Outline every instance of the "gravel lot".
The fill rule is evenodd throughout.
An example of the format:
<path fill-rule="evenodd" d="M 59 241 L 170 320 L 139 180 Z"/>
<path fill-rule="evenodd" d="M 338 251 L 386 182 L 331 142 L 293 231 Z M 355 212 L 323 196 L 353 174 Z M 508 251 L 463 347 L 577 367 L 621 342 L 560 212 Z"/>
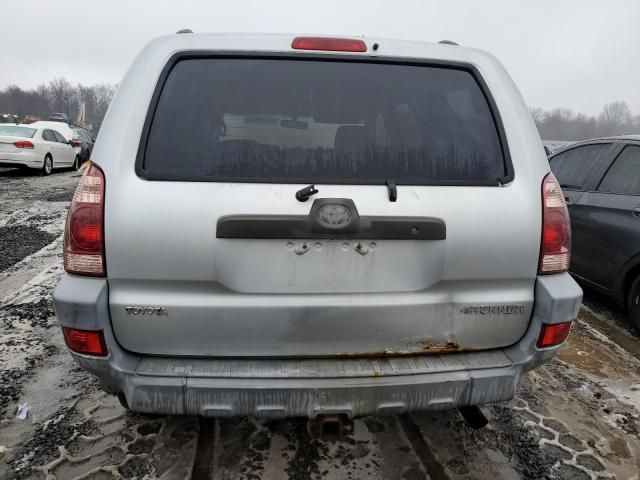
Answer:
<path fill-rule="evenodd" d="M 0 169 L 0 478 L 86 479 L 147 478 L 178 479 L 405 479 L 506 479 L 531 478 L 594 479 L 599 478 L 640 479 L 640 342 L 625 322 L 624 312 L 600 296 L 587 292 L 584 306 L 568 342 L 557 358 L 525 376 L 514 401 L 483 407 L 491 423 L 481 431 L 467 428 L 456 410 L 356 420 L 354 434 L 341 443 L 309 439 L 304 420 L 272 421 L 247 418 L 228 420 L 207 420 L 190 417 L 152 417 L 127 414 L 114 398 L 101 393 L 94 379 L 76 366 L 67 353 L 52 310 L 51 291 L 62 271 L 62 235 L 66 212 L 79 176 L 74 172 L 63 172 L 44 177 Z M 17 406 L 26 403 L 31 407 L 27 420 L 16 419 Z"/>

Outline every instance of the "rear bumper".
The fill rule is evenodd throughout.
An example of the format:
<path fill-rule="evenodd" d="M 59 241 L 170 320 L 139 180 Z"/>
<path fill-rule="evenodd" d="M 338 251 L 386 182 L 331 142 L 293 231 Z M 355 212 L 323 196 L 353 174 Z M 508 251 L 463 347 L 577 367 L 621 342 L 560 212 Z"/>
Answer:
<path fill-rule="evenodd" d="M 44 159 L 34 152 L 28 151 L 21 151 L 23 152 L 11 153 L 0 153 L 0 167 L 26 166 L 32 168 L 38 168 L 42 167 Z"/>
<path fill-rule="evenodd" d="M 106 280 L 64 276 L 54 292 L 54 302 L 58 320 L 62 326 L 90 330 L 103 330 L 110 354 L 103 359 L 72 353 L 81 366 L 98 377 L 104 388 L 112 393 L 123 392 L 131 409 L 138 412 L 214 416 L 254 415 L 267 417 L 314 416 L 323 413 L 345 413 L 350 416 L 398 413 L 408 411 L 483 404 L 512 398 L 521 375 L 553 356 L 559 347 L 541 350 L 535 346 L 542 323 L 557 323 L 575 319 L 583 292 L 567 274 L 539 278 L 536 283 L 535 302 L 532 319 L 524 336 L 512 347 L 496 350 L 450 354 L 354 358 L 263 360 L 169 358 L 135 355 L 121 348 L 114 337 L 108 312 L 108 289 Z"/>
<path fill-rule="evenodd" d="M 505 367 L 485 370 L 464 370 L 442 373 L 435 372 L 411 375 L 397 375 L 382 377 L 346 378 L 234 378 L 195 376 L 187 374 L 180 376 L 168 376 L 126 375 L 123 392 L 134 411 L 210 416 L 226 416 L 247 415 L 277 418 L 299 416 L 312 418 L 323 413 L 344 413 L 351 417 L 373 414 L 391 414 L 417 410 L 451 408 L 456 406 L 488 403 L 513 398 L 520 371 L 516 368 Z"/>

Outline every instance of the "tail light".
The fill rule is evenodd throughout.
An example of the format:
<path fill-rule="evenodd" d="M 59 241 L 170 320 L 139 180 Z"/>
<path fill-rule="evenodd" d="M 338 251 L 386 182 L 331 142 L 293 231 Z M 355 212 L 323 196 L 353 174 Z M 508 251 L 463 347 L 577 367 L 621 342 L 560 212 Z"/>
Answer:
<path fill-rule="evenodd" d="M 72 140 L 71 141 L 71 146 L 75 148 L 76 147 L 81 147 L 82 142 L 80 141 L 82 140 L 74 139 Z"/>
<path fill-rule="evenodd" d="M 108 353 L 104 336 L 102 331 L 92 331 L 67 328 L 63 327 L 63 333 L 66 344 L 72 351 L 86 355 L 101 356 L 106 356 Z"/>
<path fill-rule="evenodd" d="M 17 141 L 13 143 L 15 147 L 19 148 L 20 149 L 34 149 L 34 144 L 30 141 Z"/>
<path fill-rule="evenodd" d="M 325 37 L 296 37 L 292 43 L 292 48 L 300 50 L 311 50 L 334 51 L 357 52 L 367 52 L 367 47 L 364 41 L 356 39 L 333 38 Z"/>
<path fill-rule="evenodd" d="M 572 322 L 572 321 L 555 324 L 543 324 L 537 343 L 537 348 L 545 348 L 559 345 L 566 340 L 570 332 Z"/>
<path fill-rule="evenodd" d="M 64 241 L 64 269 L 69 273 L 87 276 L 106 277 L 106 267 L 104 249 L 104 205 L 105 179 L 102 171 L 96 164 L 91 164 L 79 182 L 69 209 L 65 230 Z"/>
<path fill-rule="evenodd" d="M 543 204 L 542 213 L 542 232 L 541 249 L 538 274 L 554 274 L 568 271 L 570 260 L 571 234 L 569 216 L 563 193 L 554 175 L 550 172 L 542 181 L 542 200 Z"/>

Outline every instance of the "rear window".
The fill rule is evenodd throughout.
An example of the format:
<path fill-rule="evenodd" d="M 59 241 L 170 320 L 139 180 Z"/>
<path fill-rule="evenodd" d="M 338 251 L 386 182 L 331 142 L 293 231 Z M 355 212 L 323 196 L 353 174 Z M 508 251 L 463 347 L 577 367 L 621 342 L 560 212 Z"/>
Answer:
<path fill-rule="evenodd" d="M 551 169 L 563 189 L 583 189 L 586 181 L 594 167 L 605 158 L 607 150 L 610 148 L 610 144 L 595 144 L 593 145 L 580 146 L 559 154 L 553 158 L 550 162 Z"/>
<path fill-rule="evenodd" d="M 26 127 L 16 126 L 0 125 L 0 135 L 27 138 L 32 138 L 37 130 L 35 129 Z"/>
<path fill-rule="evenodd" d="M 142 160 L 142 175 L 149 178 L 193 180 L 325 183 L 383 183 L 388 180 L 406 184 L 463 183 L 497 185 L 507 174 L 498 130 L 487 100 L 474 76 L 465 69 L 400 64 L 282 59 L 197 58 L 181 60 L 170 71 L 159 96 L 149 128 Z"/>

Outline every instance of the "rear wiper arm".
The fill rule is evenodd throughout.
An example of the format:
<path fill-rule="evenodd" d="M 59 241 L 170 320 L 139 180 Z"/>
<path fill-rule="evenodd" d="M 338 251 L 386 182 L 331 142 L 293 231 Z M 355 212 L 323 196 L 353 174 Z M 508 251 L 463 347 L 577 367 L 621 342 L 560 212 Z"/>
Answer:
<path fill-rule="evenodd" d="M 319 192 L 315 187 L 315 185 L 310 185 L 308 186 L 303 188 L 297 191 L 295 195 L 296 199 L 301 202 L 306 202 L 311 196 L 316 194 Z"/>
<path fill-rule="evenodd" d="M 395 182 L 391 181 L 392 180 L 387 180 L 385 183 L 387 187 L 389 201 L 392 202 L 396 202 L 397 200 L 397 188 Z"/>

